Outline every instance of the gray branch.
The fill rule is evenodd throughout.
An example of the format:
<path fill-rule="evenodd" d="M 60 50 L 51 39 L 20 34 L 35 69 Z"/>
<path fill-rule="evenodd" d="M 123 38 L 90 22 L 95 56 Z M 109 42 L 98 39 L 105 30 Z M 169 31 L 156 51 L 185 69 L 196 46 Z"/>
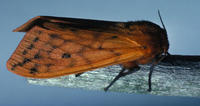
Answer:
<path fill-rule="evenodd" d="M 138 71 L 132 74 L 119 79 L 109 90 L 111 92 L 124 92 L 128 93 L 147 94 L 161 95 L 172 96 L 185 96 L 200 97 L 200 56 L 190 56 L 176 55 L 172 55 L 167 57 L 155 67 L 152 77 L 152 92 L 147 92 L 148 86 L 148 74 L 150 66 L 151 65 L 141 65 L 141 69 Z M 119 65 L 113 65 L 115 66 L 111 66 L 104 68 L 97 69 L 93 71 L 87 72 L 78 77 L 76 77 L 73 75 L 65 76 L 57 78 L 45 79 L 28 79 L 28 83 L 33 84 L 47 86 L 60 86 L 70 88 L 80 88 L 92 90 L 101 90 L 108 85 L 119 72 L 121 68 Z"/>

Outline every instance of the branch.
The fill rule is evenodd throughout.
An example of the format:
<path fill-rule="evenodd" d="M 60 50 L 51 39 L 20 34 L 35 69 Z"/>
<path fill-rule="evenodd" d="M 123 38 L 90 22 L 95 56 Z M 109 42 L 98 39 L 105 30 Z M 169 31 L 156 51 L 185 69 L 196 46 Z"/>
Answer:
<path fill-rule="evenodd" d="M 127 76 L 119 79 L 108 91 L 115 92 L 137 93 L 144 94 L 164 95 L 169 96 L 185 96 L 200 97 L 200 56 L 193 56 L 175 55 L 171 55 L 169 56 L 168 56 L 155 67 L 152 78 L 152 92 L 147 92 L 148 86 L 148 74 L 150 65 L 141 65 L 141 69 L 133 74 Z M 118 65 L 113 65 L 115 66 L 111 66 L 104 68 L 97 69 L 94 71 L 87 72 L 78 77 L 76 77 L 73 75 L 65 76 L 57 78 L 45 79 L 28 79 L 28 83 L 32 84 L 48 86 L 60 86 L 70 88 L 80 88 L 92 90 L 101 90 L 108 85 L 119 72 L 119 70 L 122 68 Z"/>

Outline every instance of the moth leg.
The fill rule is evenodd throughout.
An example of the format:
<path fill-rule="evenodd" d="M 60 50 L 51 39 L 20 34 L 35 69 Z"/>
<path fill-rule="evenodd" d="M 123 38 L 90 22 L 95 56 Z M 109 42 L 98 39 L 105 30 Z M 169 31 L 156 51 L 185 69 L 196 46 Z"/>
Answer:
<path fill-rule="evenodd" d="M 148 85 L 149 87 L 147 91 L 151 92 L 152 88 L 151 87 L 151 79 L 153 71 L 155 64 L 152 64 L 152 66 L 150 68 L 149 76 L 148 81 Z"/>
<path fill-rule="evenodd" d="M 123 68 L 120 72 L 112 81 L 108 86 L 104 88 L 104 91 L 107 91 L 118 79 L 125 76 L 133 73 L 139 70 L 141 68 L 138 66 L 130 69 L 125 70 L 127 69 L 123 67 Z"/>
<path fill-rule="evenodd" d="M 78 77 L 84 73 L 84 72 L 76 74 L 75 73 L 75 77 Z"/>
<path fill-rule="evenodd" d="M 148 85 L 149 87 L 147 91 L 151 92 L 152 89 L 151 84 L 151 79 L 154 67 L 156 65 L 168 55 L 171 55 L 168 53 L 164 54 L 166 55 L 161 55 L 157 56 L 152 65 L 150 68 L 149 76 L 148 81 Z"/>

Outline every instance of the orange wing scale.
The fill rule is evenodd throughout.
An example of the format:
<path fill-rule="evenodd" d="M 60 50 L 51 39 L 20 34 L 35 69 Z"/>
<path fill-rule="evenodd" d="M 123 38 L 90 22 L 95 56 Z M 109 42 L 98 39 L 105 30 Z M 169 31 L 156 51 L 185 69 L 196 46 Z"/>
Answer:
<path fill-rule="evenodd" d="M 10 58 L 7 63 L 7 66 L 10 71 L 22 76 L 26 77 L 39 78 L 48 78 L 61 76 L 66 75 L 79 73 L 83 72 L 90 71 L 97 68 L 120 63 L 127 62 L 132 60 L 136 60 L 140 58 L 144 55 L 141 51 L 144 50 L 139 44 L 129 41 L 125 35 L 106 33 L 78 29 L 80 30 L 74 31 L 67 29 L 64 31 L 57 28 L 51 25 L 50 26 L 46 25 L 47 29 L 37 26 L 32 27 L 26 34 L 11 57 Z"/>

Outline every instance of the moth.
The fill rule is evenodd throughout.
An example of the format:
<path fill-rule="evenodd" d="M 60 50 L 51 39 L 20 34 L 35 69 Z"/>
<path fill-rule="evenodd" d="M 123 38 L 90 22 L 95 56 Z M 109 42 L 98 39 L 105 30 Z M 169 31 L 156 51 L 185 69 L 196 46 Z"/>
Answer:
<path fill-rule="evenodd" d="M 86 19 L 72 18 L 68 18 L 48 16 L 38 16 L 30 20 L 21 26 L 15 29 L 14 32 L 26 32 L 26 34 L 19 44 L 14 52 L 7 62 L 7 66 L 8 70 L 16 74 L 24 77 L 39 78 L 49 78 L 61 76 L 66 75 L 74 74 L 78 76 L 83 73 L 98 68 L 116 64 L 120 64 L 122 66 L 122 70 L 120 72 L 107 87 L 103 88 L 106 92 L 113 84 L 116 81 L 120 78 L 135 72 L 140 69 L 139 64 L 145 64 L 152 63 L 149 74 L 149 78 L 148 82 L 149 86 L 148 91 L 151 91 L 151 76 L 153 71 L 153 67 L 161 61 L 168 53 L 169 44 L 166 30 L 159 12 L 158 12 L 163 28 L 156 24 L 152 22 L 148 21 L 138 21 L 120 22 L 97 20 Z"/>

